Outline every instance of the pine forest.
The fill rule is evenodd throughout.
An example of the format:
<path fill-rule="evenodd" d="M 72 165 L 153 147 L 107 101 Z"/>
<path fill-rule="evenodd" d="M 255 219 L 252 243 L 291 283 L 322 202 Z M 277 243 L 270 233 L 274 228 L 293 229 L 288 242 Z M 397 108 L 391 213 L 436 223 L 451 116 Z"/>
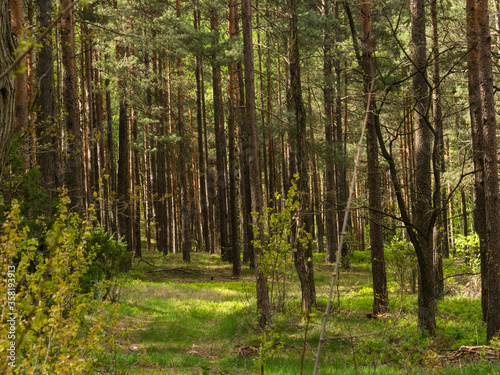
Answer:
<path fill-rule="evenodd" d="M 500 201 L 496 115 L 500 112 L 500 0 L 12 0 L 0 0 L 0 304 L 0 374 L 500 374 Z"/>

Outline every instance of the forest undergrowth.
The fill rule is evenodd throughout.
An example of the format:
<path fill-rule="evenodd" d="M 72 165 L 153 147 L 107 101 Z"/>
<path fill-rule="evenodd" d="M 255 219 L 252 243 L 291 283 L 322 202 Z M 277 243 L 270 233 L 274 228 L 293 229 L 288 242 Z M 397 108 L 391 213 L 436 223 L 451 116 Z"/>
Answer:
<path fill-rule="evenodd" d="M 257 326 L 254 272 L 245 267 L 241 278 L 232 278 L 230 265 L 222 263 L 219 256 L 194 252 L 191 264 L 183 263 L 180 253 L 165 257 L 158 253 L 145 253 L 142 261 L 135 260 L 121 291 L 118 303 L 120 314 L 120 326 L 128 332 L 119 341 L 114 352 L 105 357 L 98 369 L 99 373 L 139 374 L 312 374 L 316 349 L 320 334 L 320 326 L 326 302 L 333 265 L 325 265 L 323 254 L 315 254 L 315 273 L 318 302 L 317 310 L 313 311 L 308 324 L 301 314 L 299 281 L 292 277 L 287 285 L 286 300 L 281 309 L 274 305 L 271 330 L 266 335 Z M 457 260 L 445 260 L 446 296 L 438 305 L 437 331 L 435 338 L 418 332 L 416 318 L 417 296 L 411 293 L 411 285 L 401 285 L 396 271 L 389 275 L 390 305 L 388 312 L 374 319 L 370 315 L 373 299 L 371 283 L 370 265 L 364 254 L 356 252 L 349 270 L 342 269 L 327 327 L 327 340 L 322 351 L 320 374 L 500 374 L 500 363 L 481 351 L 481 346 L 486 344 L 485 326 L 481 319 L 481 302 L 478 295 L 470 290 L 474 288 L 473 276 L 463 275 Z M 493 347 L 498 354 L 498 343 L 493 343 Z M 463 354 L 464 348 L 473 348 Z"/>

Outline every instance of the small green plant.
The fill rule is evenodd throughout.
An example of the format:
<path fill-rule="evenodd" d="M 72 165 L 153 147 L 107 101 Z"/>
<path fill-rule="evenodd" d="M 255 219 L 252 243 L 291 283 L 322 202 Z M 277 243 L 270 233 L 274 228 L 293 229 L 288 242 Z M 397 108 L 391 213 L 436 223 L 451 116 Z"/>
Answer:
<path fill-rule="evenodd" d="M 413 245 L 409 242 L 394 238 L 388 246 L 387 246 L 385 254 L 387 267 L 389 271 L 398 285 L 402 293 L 408 290 L 412 293 L 416 293 L 416 284 L 418 271 L 417 260 Z"/>
<path fill-rule="evenodd" d="M 101 298 L 105 299 L 109 297 L 113 300 L 117 297 L 116 292 L 119 287 L 117 283 L 117 278 L 122 272 L 128 268 L 131 260 L 131 253 L 127 251 L 125 243 L 115 240 L 113 236 L 104 231 L 102 227 L 98 226 L 90 234 L 86 241 L 85 252 L 87 256 L 92 258 L 93 260 L 82 279 L 82 287 L 84 292 L 89 292 L 93 289 Z"/>
<path fill-rule="evenodd" d="M 282 209 L 280 212 L 276 212 L 271 208 L 267 208 L 259 219 L 263 223 L 265 243 L 261 243 L 258 226 L 253 226 L 254 238 L 253 245 L 261 250 L 259 258 L 259 268 L 270 283 L 270 302 L 279 312 L 283 309 L 286 298 L 287 282 L 293 276 L 292 268 L 293 264 L 292 257 L 292 245 L 290 242 L 290 235 L 292 222 L 296 219 L 296 212 L 299 206 L 299 202 L 296 198 L 296 191 L 297 187 L 295 181 L 292 181 L 292 185 L 289 190 Z M 297 240 L 307 243 L 308 234 L 301 230 Z M 280 195 L 276 193 L 276 200 L 282 199 Z"/>

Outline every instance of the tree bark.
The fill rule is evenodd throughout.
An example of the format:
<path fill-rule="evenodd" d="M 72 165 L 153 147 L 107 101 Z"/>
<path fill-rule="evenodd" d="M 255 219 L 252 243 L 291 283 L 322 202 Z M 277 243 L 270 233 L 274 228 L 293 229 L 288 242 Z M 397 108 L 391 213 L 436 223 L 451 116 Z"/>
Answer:
<path fill-rule="evenodd" d="M 388 308 L 388 294 L 384 252 L 383 219 L 381 187 L 381 172 L 379 167 L 377 138 L 375 126 L 375 118 L 373 100 L 370 103 L 370 111 L 367 115 L 367 160 L 368 178 L 369 210 L 370 240 L 374 297 L 373 308 L 373 316 L 383 312 Z M 361 18 L 361 44 L 362 54 L 361 61 L 364 74 L 364 88 L 366 93 L 369 93 L 375 82 L 375 64 L 373 58 L 373 49 L 371 19 L 371 4 L 370 0 L 360 0 Z"/>
<path fill-rule="evenodd" d="M 488 342 L 495 337 L 500 337 L 500 199 L 498 177 L 498 165 L 496 131 L 496 118 L 493 83 L 491 41 L 488 4 L 488 0 L 476 0 L 476 20 L 478 41 L 477 45 L 478 55 L 478 70 L 481 104 L 481 125 L 483 129 L 484 146 L 484 187 L 486 214 L 486 227 L 487 243 L 486 254 L 481 256 L 481 260 L 485 259 L 488 267 L 487 272 L 488 295 L 486 320 L 487 328 L 487 338 Z"/>
<path fill-rule="evenodd" d="M 68 194 L 71 200 L 71 206 L 80 211 L 84 209 L 83 190 L 83 158 L 82 151 L 83 147 L 82 134 L 80 128 L 77 87 L 78 87 L 77 76 L 75 41 L 75 29 L 74 8 L 66 12 L 61 19 L 61 41 L 63 72 L 63 94 L 64 100 L 65 126 L 67 137 L 67 146 L 68 150 L 67 155 L 65 173 L 65 183 L 68 189 Z M 71 0 L 61 0 L 61 8 L 65 9 L 71 4 Z"/>
<path fill-rule="evenodd" d="M 296 169 L 299 175 L 298 188 L 300 203 L 297 221 L 295 229 L 296 233 L 295 239 L 301 230 L 310 233 L 311 229 L 311 215 L 309 204 L 309 189 L 306 132 L 306 115 L 302 97 L 301 73 L 300 66 L 299 40 L 298 35 L 297 4 L 296 0 L 290 0 L 289 6 L 290 16 L 290 37 L 289 46 L 290 86 L 291 104 L 294 110 L 295 118 L 295 137 Z M 312 245 L 310 241 L 306 244 L 296 240 L 296 249 L 294 253 L 294 263 L 301 283 L 302 297 L 302 309 L 306 314 L 310 312 L 312 308 L 316 303 L 316 298 L 312 254 Z M 295 168 L 291 167 L 291 171 Z"/>
<path fill-rule="evenodd" d="M 181 222 L 182 240 L 181 238 L 182 247 L 183 261 L 190 262 L 191 244 L 191 231 L 190 208 L 187 175 L 187 166 L 189 161 L 188 148 L 186 145 L 188 141 L 185 135 L 184 114 L 184 103 L 183 84 L 182 57 L 178 56 L 177 60 L 178 76 L 179 80 L 178 84 L 177 107 L 178 129 L 180 138 L 179 145 L 180 182 L 181 194 Z M 181 12 L 181 1 L 177 0 L 177 10 L 176 15 L 180 20 Z"/>
<path fill-rule="evenodd" d="M 15 77 L 16 81 L 15 112 L 15 132 L 21 132 L 27 129 L 28 119 L 28 95 L 27 76 L 27 72 L 17 72 Z M 21 1 L 13 0 L 9 0 L 11 16 L 11 30 L 16 39 L 16 43 L 19 43 L 22 37 L 24 37 L 24 27 L 23 4 Z M 19 67 L 26 68 L 26 58 L 24 58 L 19 62 Z"/>
<path fill-rule="evenodd" d="M 200 200 L 202 215 L 202 235 L 201 235 L 203 243 L 202 248 L 205 251 L 211 253 L 209 225 L 209 216 L 207 196 L 205 160 L 204 154 L 203 131 L 201 81 L 201 57 L 196 55 L 195 60 L 196 97 L 196 105 L 197 137 L 199 173 L 200 187 Z M 195 30 L 198 30 L 198 22 L 197 11 L 193 12 Z"/>
<path fill-rule="evenodd" d="M 441 181 L 441 175 L 445 172 L 444 155 L 443 120 L 441 104 L 440 69 L 440 62 L 438 38 L 437 0 L 431 0 L 430 5 L 431 31 L 432 37 L 432 80 L 434 88 L 432 94 L 432 112 L 433 116 L 432 121 L 433 125 L 434 141 L 432 159 L 433 164 L 434 180 L 433 204 L 437 214 L 437 219 L 433 229 L 434 265 L 435 293 L 436 299 L 444 298 L 443 256 L 449 253 L 448 244 L 447 229 L 445 225 L 445 213 L 444 191 Z"/>
<path fill-rule="evenodd" d="M 226 141 L 223 114 L 223 104 L 221 82 L 221 69 L 216 59 L 218 53 L 214 51 L 212 55 L 213 85 L 214 107 L 214 119 L 216 143 L 217 175 L 217 184 L 218 208 L 220 231 L 220 248 L 222 260 L 227 262 L 231 261 L 231 246 L 229 232 L 227 192 L 227 172 Z M 218 23 L 217 11 L 214 7 L 211 11 L 211 30 L 217 33 L 213 44 L 218 45 L 218 36 L 217 36 L 219 24 Z"/>
<path fill-rule="evenodd" d="M 260 215 L 263 213 L 262 182 L 258 151 L 258 144 L 256 124 L 255 91 L 253 57 L 252 24 L 252 15 L 251 0 L 242 0 L 242 18 L 244 53 L 245 79 L 246 119 L 242 131 L 246 133 L 248 141 L 248 165 L 251 184 L 251 203 L 252 211 Z M 270 307 L 267 280 L 260 270 L 259 263 L 260 250 L 254 247 L 256 285 L 257 293 L 257 307 L 259 326 L 265 329 L 271 322 Z M 259 226 L 260 239 L 262 244 L 265 244 L 263 236 L 264 232 L 263 224 L 254 216 L 252 220 L 255 226 Z"/>
<path fill-rule="evenodd" d="M 419 246 L 415 248 L 419 264 L 418 315 L 418 325 L 421 330 L 428 331 L 432 336 L 435 332 L 436 324 L 435 290 L 433 266 L 433 249 L 432 232 L 433 224 L 431 218 L 433 212 L 432 201 L 431 170 L 431 136 L 428 118 L 428 90 L 426 74 L 427 67 L 425 21 L 425 0 L 411 0 L 411 20 L 412 24 L 411 49 L 414 66 L 413 84 L 414 100 L 415 142 L 415 188 L 413 206 L 413 221 Z"/>
<path fill-rule="evenodd" d="M 16 86 L 15 80 L 9 74 L 0 80 L 0 105 L 2 109 L 0 113 L 0 180 L 8 157 L 11 142 L 14 131 L 15 122 Z M 0 0 L 0 72 L 5 71 L 14 61 L 13 56 L 15 48 L 12 42 L 10 25 L 11 21 L 9 13 L 9 5 L 7 0 Z"/>
<path fill-rule="evenodd" d="M 239 241 L 239 224 L 237 208 L 238 204 L 237 193 L 237 184 L 235 131 L 235 125 L 240 117 L 237 108 L 239 104 L 239 98 L 237 70 L 237 63 L 229 63 L 229 75 L 228 80 L 229 88 L 228 92 L 229 100 L 228 133 L 229 161 L 229 205 L 230 213 L 231 235 L 233 272 L 233 276 L 239 276 L 241 273 L 241 259 Z M 237 24 L 238 20 L 237 7 L 234 0 L 228 0 L 229 24 L 228 26 L 230 39 L 238 35 Z"/>
<path fill-rule="evenodd" d="M 42 46 L 39 50 L 37 57 L 36 68 L 36 79 L 38 88 L 34 98 L 35 106 L 38 110 L 36 116 L 37 157 L 37 161 L 40 167 L 42 185 L 51 196 L 55 197 L 57 193 L 56 189 L 62 185 L 62 180 L 60 166 L 57 151 L 57 133 L 54 128 L 55 126 L 55 105 L 54 88 L 52 39 L 49 32 L 49 36 L 42 42 Z M 52 4 L 51 0 L 40 0 L 38 3 L 38 22 L 41 29 L 49 28 L 52 11 Z"/>
<path fill-rule="evenodd" d="M 467 55 L 468 77 L 469 103 L 469 109 L 471 124 L 472 143 L 474 168 L 476 172 L 474 176 L 474 190 L 475 194 L 474 207 L 474 228 L 480 240 L 481 276 L 482 305 L 483 317 L 484 322 L 487 318 L 488 302 L 488 271 L 487 252 L 488 246 L 484 175 L 484 139 L 481 115 L 481 108 L 482 106 L 479 87 L 479 60 L 477 44 L 478 42 L 478 27 L 476 17 L 476 0 L 469 0 L 466 2 L 467 40 L 469 53 Z"/>

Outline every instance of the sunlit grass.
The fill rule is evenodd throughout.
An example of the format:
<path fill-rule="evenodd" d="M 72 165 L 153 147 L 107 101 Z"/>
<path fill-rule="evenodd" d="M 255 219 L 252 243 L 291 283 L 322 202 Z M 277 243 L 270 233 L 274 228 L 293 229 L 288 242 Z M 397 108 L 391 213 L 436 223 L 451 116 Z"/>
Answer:
<path fill-rule="evenodd" d="M 195 253 L 191 264 L 184 263 L 179 255 L 162 256 L 154 253 L 144 255 L 149 264 L 142 262 L 133 265 L 136 277 L 128 279 L 119 303 L 123 325 L 131 328 L 122 346 L 123 350 L 116 354 L 116 367 L 133 374 L 259 374 L 260 370 L 255 365 L 256 354 L 262 343 L 263 332 L 257 327 L 254 270 L 247 270 L 240 279 L 231 278 L 231 266 L 222 262 L 218 256 Z M 342 269 L 338 286 L 335 290 L 332 312 L 327 324 L 327 336 L 332 339 L 325 343 L 321 361 L 321 374 L 425 374 L 430 368 L 426 357 L 440 354 L 442 350 L 452 350 L 464 345 L 484 344 L 485 328 L 481 321 L 480 300 L 451 295 L 438 304 L 438 327 L 436 337 L 432 338 L 418 332 L 416 318 L 417 296 L 391 287 L 389 312 L 378 319 L 368 319 L 366 315 L 372 310 L 373 296 L 370 265 L 353 263 L 349 270 Z M 300 310 L 300 290 L 297 277 L 291 277 L 284 310 L 280 312 L 273 310 L 273 332 L 277 333 L 273 355 L 266 360 L 265 374 L 298 374 L 303 364 L 303 373 L 312 373 L 316 348 L 319 340 L 321 324 L 334 265 L 324 265 L 324 254 L 315 254 L 315 271 L 318 311 L 314 311 L 307 333 L 307 342 L 303 342 L 306 325 Z M 457 372 L 442 363 L 438 373 L 451 374 L 499 374 L 500 366 L 485 363 L 469 365 Z M 253 348 L 245 355 L 241 351 L 247 347 Z"/>

